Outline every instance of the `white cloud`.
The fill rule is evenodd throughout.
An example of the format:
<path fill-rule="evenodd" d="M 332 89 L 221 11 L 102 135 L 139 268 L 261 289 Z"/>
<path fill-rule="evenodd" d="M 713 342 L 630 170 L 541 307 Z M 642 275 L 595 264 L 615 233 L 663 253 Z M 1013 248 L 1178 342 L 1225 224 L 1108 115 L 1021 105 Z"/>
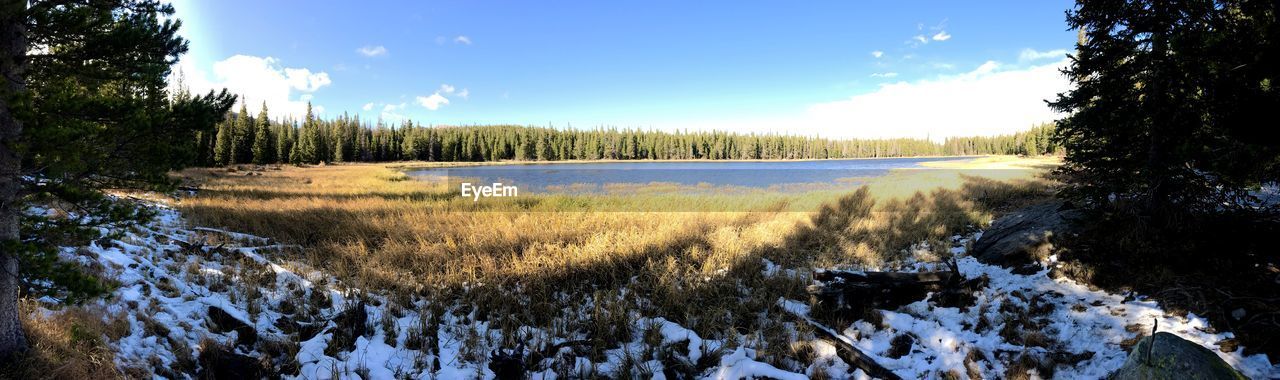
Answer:
<path fill-rule="evenodd" d="M 1030 48 L 1021 50 L 1018 60 L 1024 62 L 1036 61 L 1046 59 L 1060 59 L 1065 57 L 1069 52 L 1065 49 L 1058 49 L 1041 52 Z"/>
<path fill-rule="evenodd" d="M 384 56 L 388 54 L 388 50 L 383 46 L 379 45 L 377 46 L 365 46 L 357 49 L 358 53 L 367 57 Z"/>
<path fill-rule="evenodd" d="M 884 52 L 878 50 L 876 51 L 871 52 L 871 55 L 876 58 L 881 58 L 884 54 Z"/>
<path fill-rule="evenodd" d="M 789 113 L 766 116 L 677 121 L 655 124 L 664 130 L 732 130 L 741 132 L 782 133 L 800 135 L 815 135 L 834 138 L 878 138 L 901 137 L 929 138 L 939 141 L 947 137 L 1004 134 L 1025 130 L 1034 124 L 1054 120 L 1061 116 L 1048 108 L 1044 101 L 1070 88 L 1070 82 L 1057 71 L 1069 63 L 1066 59 L 1038 66 L 1010 65 L 988 62 L 962 74 L 937 76 L 930 79 L 885 83 L 872 90 L 845 99 L 808 105 Z"/>
<path fill-rule="evenodd" d="M 326 72 L 314 72 L 305 68 L 290 68 L 282 67 L 279 61 L 272 57 L 262 57 L 243 55 L 236 55 L 213 64 L 211 73 L 203 71 L 193 64 L 194 60 L 182 60 L 178 68 L 184 78 L 185 84 L 193 93 L 199 93 L 226 88 L 231 93 L 244 96 L 240 100 L 250 105 L 257 105 L 265 101 L 273 118 L 286 115 L 299 118 L 305 115 L 306 102 L 311 99 L 311 93 L 331 84 L 331 80 Z M 323 108 L 316 105 L 315 112 L 319 113 Z"/>
<path fill-rule="evenodd" d="M 884 73 L 874 73 L 870 75 L 871 77 L 888 78 L 892 78 L 898 76 L 898 73 L 894 72 L 886 72 Z"/>
<path fill-rule="evenodd" d="M 385 121 L 395 122 L 401 121 L 407 118 L 406 116 L 400 113 L 408 104 L 403 102 L 398 104 L 387 104 L 382 107 L 382 111 L 379 117 Z"/>
<path fill-rule="evenodd" d="M 309 69 L 284 68 L 284 72 L 291 87 L 306 92 L 313 92 L 324 86 L 331 84 L 331 81 L 327 73 L 321 72 L 313 74 Z M 217 68 L 217 64 L 215 64 L 215 71 Z"/>
<path fill-rule="evenodd" d="M 442 84 L 432 95 L 426 96 L 418 96 L 414 99 L 416 103 L 432 111 L 437 110 L 443 106 L 451 103 L 449 97 L 456 97 L 466 99 L 469 97 L 469 90 L 465 88 L 461 89 L 449 84 Z M 398 108 L 402 108 L 406 105 L 401 103 Z"/>
<path fill-rule="evenodd" d="M 947 23 L 947 19 L 943 19 L 941 22 L 934 26 L 928 28 L 929 32 L 915 35 L 910 39 L 905 42 L 905 44 L 915 47 L 928 44 L 931 41 L 945 41 L 953 37 L 944 30 Z M 924 31 L 925 27 L 923 23 L 917 23 L 917 31 Z"/>
<path fill-rule="evenodd" d="M 429 96 L 420 96 L 416 97 L 416 102 L 422 106 L 430 110 L 438 110 L 441 106 L 449 104 L 449 100 L 437 92 Z"/>
<path fill-rule="evenodd" d="M 467 36 L 463 35 L 460 35 L 454 38 L 454 42 L 467 45 L 471 45 L 472 43 L 471 39 Z"/>
<path fill-rule="evenodd" d="M 363 105 L 362 110 L 367 112 L 374 111 L 375 108 L 379 110 L 377 114 L 380 119 L 384 121 L 397 122 L 407 119 L 407 116 L 401 113 L 409 104 L 402 102 L 397 104 L 391 103 L 379 103 L 371 102 Z"/>
<path fill-rule="evenodd" d="M 845 100 L 817 104 L 809 107 L 805 118 L 823 135 L 858 137 L 885 137 L 900 136 L 941 138 L 955 136 L 1009 133 L 1025 129 L 1034 123 L 1054 120 L 1059 116 L 1043 102 L 1070 88 L 1070 82 L 1058 72 L 1069 61 L 1061 60 L 1051 64 L 1007 70 L 997 62 L 990 61 L 967 73 L 934 79 L 885 84 L 873 92 L 857 95 Z"/>

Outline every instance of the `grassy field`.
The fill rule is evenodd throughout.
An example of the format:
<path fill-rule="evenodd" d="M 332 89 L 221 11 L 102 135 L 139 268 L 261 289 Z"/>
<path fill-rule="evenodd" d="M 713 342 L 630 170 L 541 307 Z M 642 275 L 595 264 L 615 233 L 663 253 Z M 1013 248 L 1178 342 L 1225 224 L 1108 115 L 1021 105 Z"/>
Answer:
<path fill-rule="evenodd" d="M 199 193 L 176 204 L 193 224 L 251 233 L 302 246 L 294 257 L 336 275 L 346 286 L 381 292 L 400 307 L 409 307 L 424 298 L 440 311 L 462 309 L 506 332 L 530 325 L 543 331 L 580 332 L 601 352 L 625 337 L 637 317 L 665 317 L 710 338 L 757 332 L 764 357 L 793 357 L 795 353 L 779 324 L 778 297 L 803 299 L 811 267 L 891 267 L 906 260 L 935 261 L 945 257 L 951 236 L 980 228 L 996 213 L 1047 197 L 1053 183 L 1038 176 L 1058 161 L 1052 158 L 987 157 L 960 163 L 939 163 L 936 170 L 896 170 L 861 187 L 790 194 L 732 193 L 692 195 L 664 192 L 642 192 L 623 195 L 531 195 L 474 202 L 443 184 L 412 180 L 401 170 L 434 165 L 429 163 L 191 169 L 177 174 L 187 185 L 200 187 Z M 763 276 L 767 261 L 798 272 L 797 276 Z"/>

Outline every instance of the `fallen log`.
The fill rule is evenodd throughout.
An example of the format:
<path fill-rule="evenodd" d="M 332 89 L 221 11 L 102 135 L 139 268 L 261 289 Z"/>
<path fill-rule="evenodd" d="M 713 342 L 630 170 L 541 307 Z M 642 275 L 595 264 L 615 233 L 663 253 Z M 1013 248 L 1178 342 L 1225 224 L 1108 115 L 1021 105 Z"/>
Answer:
<path fill-rule="evenodd" d="M 869 356 L 859 350 L 850 342 L 830 328 L 813 320 L 808 316 L 783 307 L 790 313 L 802 322 L 811 326 L 818 337 L 836 347 L 838 357 L 847 364 L 854 368 L 858 368 L 870 377 L 891 380 L 900 380 L 901 378 L 890 370 L 876 362 Z"/>
<path fill-rule="evenodd" d="M 965 279 L 952 264 L 952 271 L 918 272 L 864 272 L 819 270 L 814 273 L 813 278 L 820 283 L 808 287 L 813 316 L 823 321 L 851 321 L 861 319 L 873 309 L 891 310 L 910 303 L 925 299 L 931 293 L 936 296 L 933 300 L 946 307 L 967 307 L 973 301 L 972 293 L 986 286 L 987 278 Z"/>
<path fill-rule="evenodd" d="M 825 282 L 870 283 L 877 283 L 891 285 L 909 284 L 932 285 L 939 285 L 951 282 L 956 278 L 956 274 L 951 271 L 923 272 L 861 272 L 821 270 L 815 272 L 813 278 L 818 281 Z"/>

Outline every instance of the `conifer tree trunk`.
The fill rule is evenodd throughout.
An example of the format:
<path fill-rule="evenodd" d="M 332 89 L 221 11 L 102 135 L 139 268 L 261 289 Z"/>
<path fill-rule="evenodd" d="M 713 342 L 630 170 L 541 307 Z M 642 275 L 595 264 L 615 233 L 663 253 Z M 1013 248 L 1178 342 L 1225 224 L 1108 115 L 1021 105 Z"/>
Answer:
<path fill-rule="evenodd" d="M 0 241 L 16 242 L 19 238 L 19 215 L 21 211 L 17 199 L 20 182 L 21 159 L 15 148 L 22 131 L 22 124 L 13 111 L 13 102 L 19 98 L 25 90 L 24 77 L 26 46 L 25 15 L 27 7 L 27 0 L 4 0 L 0 5 Z M 5 358 L 26 349 L 26 342 L 21 325 L 18 307 L 19 273 L 17 253 L 9 249 L 0 248 L 0 358 Z"/>
<path fill-rule="evenodd" d="M 1169 82 L 1176 74 L 1177 70 L 1171 66 L 1169 54 L 1169 36 L 1172 21 L 1167 19 L 1168 11 L 1160 1 L 1155 1 L 1153 6 L 1157 21 L 1152 34 L 1152 47 L 1149 71 L 1153 72 L 1152 79 L 1146 86 L 1149 90 L 1147 94 L 1149 113 L 1152 117 L 1149 129 L 1148 146 L 1145 169 L 1147 191 L 1145 208 L 1146 214 L 1159 217 L 1165 215 L 1170 204 L 1169 197 L 1169 190 L 1166 183 L 1169 174 L 1168 153 L 1168 146 L 1174 127 L 1172 107 L 1178 107 L 1171 100 L 1173 89 Z"/>

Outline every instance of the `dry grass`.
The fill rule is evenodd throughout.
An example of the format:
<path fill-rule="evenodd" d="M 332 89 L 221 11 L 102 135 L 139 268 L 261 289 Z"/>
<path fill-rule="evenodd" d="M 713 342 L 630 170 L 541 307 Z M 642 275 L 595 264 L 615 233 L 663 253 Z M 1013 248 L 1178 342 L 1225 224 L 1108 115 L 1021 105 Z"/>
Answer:
<path fill-rule="evenodd" d="M 188 184 L 201 187 L 199 194 L 182 200 L 177 207 L 196 224 L 247 232 L 305 246 L 299 257 L 336 275 L 348 285 L 383 291 L 405 301 L 419 296 L 449 305 L 475 308 L 479 319 L 497 318 L 496 326 L 531 326 L 585 332 L 606 347 L 636 315 L 665 317 L 714 338 L 728 331 L 761 331 L 759 314 L 777 315 L 774 304 L 779 296 L 800 297 L 811 266 L 877 266 L 891 264 L 913 255 L 929 258 L 944 254 L 949 236 L 984 224 L 996 207 L 1044 196 L 1047 183 L 1023 174 L 1019 183 L 969 177 L 954 171 L 898 171 L 862 189 L 830 190 L 787 195 L 727 194 L 532 195 L 475 203 L 445 185 L 412 180 L 390 166 L 368 164 L 255 170 L 191 169 L 177 174 Z M 763 258 L 800 270 L 797 277 L 763 276 Z M 601 209 L 646 211 L 582 212 Z M 684 212 L 690 209 L 734 211 Z"/>
<path fill-rule="evenodd" d="M 68 307 L 63 310 L 45 313 L 38 310 L 35 301 L 24 301 L 21 305 L 23 318 L 22 324 L 29 344 L 29 351 L 10 362 L 0 363 L 0 378 L 25 379 L 104 379 L 125 378 L 124 374 L 116 369 L 114 362 L 114 354 L 106 343 L 106 339 L 116 339 L 129 334 L 129 323 L 120 318 L 112 318 L 99 309 L 82 307 Z"/>

